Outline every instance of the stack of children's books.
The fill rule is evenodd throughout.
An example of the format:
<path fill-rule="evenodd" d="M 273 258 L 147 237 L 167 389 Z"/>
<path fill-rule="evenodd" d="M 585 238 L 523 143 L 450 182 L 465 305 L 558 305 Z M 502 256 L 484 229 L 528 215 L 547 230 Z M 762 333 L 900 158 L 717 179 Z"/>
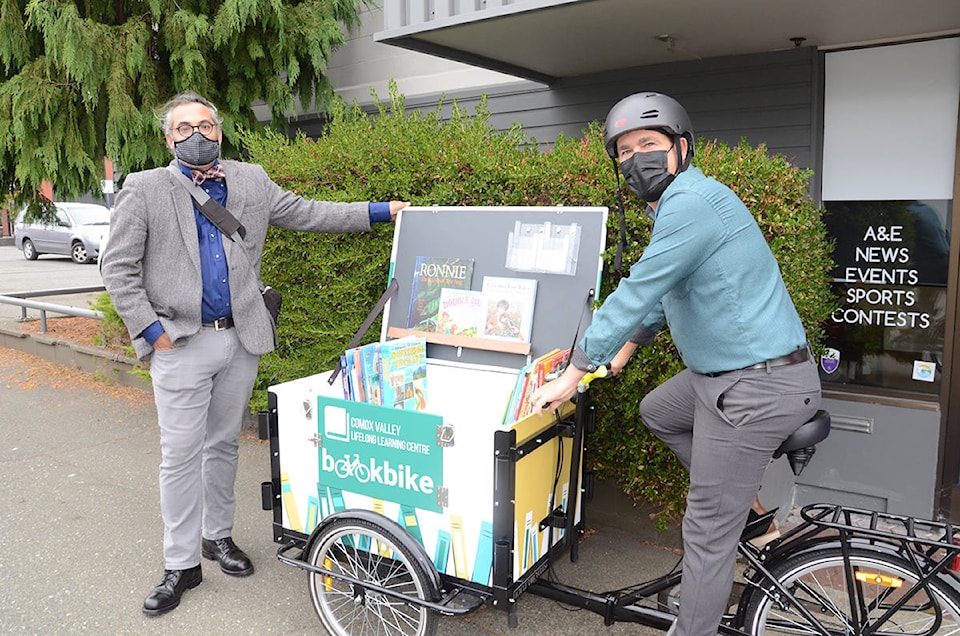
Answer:
<path fill-rule="evenodd" d="M 426 411 L 426 352 L 425 341 L 422 337 L 409 336 L 398 339 L 372 343 L 347 350 L 341 357 L 341 371 L 344 399 L 408 410 Z"/>
<path fill-rule="evenodd" d="M 520 369 L 503 418 L 503 425 L 509 425 L 529 415 L 531 411 L 530 400 L 532 395 L 538 388 L 561 372 L 565 367 L 569 359 L 570 350 L 555 349 L 542 355 Z"/>

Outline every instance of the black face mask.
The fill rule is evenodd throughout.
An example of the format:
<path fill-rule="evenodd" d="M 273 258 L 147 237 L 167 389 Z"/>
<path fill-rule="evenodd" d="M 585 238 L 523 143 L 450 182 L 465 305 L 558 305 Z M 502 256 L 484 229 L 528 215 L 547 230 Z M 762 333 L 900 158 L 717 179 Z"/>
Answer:
<path fill-rule="evenodd" d="M 220 153 L 220 145 L 217 141 L 208 139 L 197 130 L 189 137 L 185 139 L 174 143 L 174 148 L 176 157 L 185 164 L 192 167 L 199 167 L 208 165 L 216 161 Z"/>
<path fill-rule="evenodd" d="M 649 203 L 658 201 L 666 189 L 675 180 L 675 175 L 668 172 L 668 156 L 669 150 L 665 151 L 636 152 L 630 157 L 622 162 L 620 166 L 628 188 L 641 199 Z"/>

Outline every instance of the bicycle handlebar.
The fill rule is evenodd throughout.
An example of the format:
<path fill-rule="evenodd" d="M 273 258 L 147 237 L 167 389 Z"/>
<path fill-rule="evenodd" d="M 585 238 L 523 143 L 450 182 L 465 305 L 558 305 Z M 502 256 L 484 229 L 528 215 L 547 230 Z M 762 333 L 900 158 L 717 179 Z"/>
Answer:
<path fill-rule="evenodd" d="M 600 366 L 595 371 L 587 373 L 579 382 L 577 388 L 577 393 L 584 393 L 587 389 L 592 381 L 599 378 L 606 378 L 608 375 L 608 368 L 605 366 Z"/>

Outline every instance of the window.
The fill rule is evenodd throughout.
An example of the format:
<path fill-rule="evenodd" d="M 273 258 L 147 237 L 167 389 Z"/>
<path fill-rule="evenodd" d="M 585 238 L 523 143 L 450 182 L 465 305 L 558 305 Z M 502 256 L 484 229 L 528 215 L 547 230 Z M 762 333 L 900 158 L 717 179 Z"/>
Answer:
<path fill-rule="evenodd" d="M 828 321 L 826 343 L 831 357 L 821 363 L 821 378 L 826 381 L 936 393 L 939 389 L 943 349 L 947 274 L 949 263 L 951 201 L 905 201 L 827 202 L 825 221 L 831 235 L 836 240 L 834 279 L 834 288 L 841 304 Z"/>
<path fill-rule="evenodd" d="M 836 242 L 834 284 L 841 306 L 827 322 L 829 354 L 820 362 L 823 381 L 937 394 L 943 350 L 947 274 L 950 255 L 950 235 L 960 82 L 960 37 L 939 40 L 830 53 L 825 56 L 824 138 L 822 192 L 828 230 Z"/>

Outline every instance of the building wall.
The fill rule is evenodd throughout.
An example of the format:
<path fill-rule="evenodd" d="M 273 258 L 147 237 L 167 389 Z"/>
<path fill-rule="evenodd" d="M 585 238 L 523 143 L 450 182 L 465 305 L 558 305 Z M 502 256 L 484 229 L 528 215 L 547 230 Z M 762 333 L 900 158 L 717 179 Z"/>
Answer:
<path fill-rule="evenodd" d="M 922 518 L 933 518 L 934 514 L 940 420 L 940 411 L 936 404 L 904 399 L 892 400 L 826 391 L 823 406 L 832 416 L 832 428 L 830 436 L 818 446 L 815 455 L 798 480 L 796 503 L 800 505 L 818 502 L 841 504 L 872 510 Z"/>
<path fill-rule="evenodd" d="M 349 103 L 356 102 L 373 111 L 376 99 L 388 102 L 390 81 L 395 81 L 400 94 L 410 100 L 421 100 L 426 95 L 431 95 L 430 103 L 436 104 L 440 95 L 463 91 L 469 94 L 506 85 L 530 84 L 512 76 L 373 41 L 374 33 L 383 30 L 383 9 L 378 7 L 369 7 L 361 13 L 361 25 L 353 32 L 345 31 L 343 45 L 332 54 L 328 62 L 326 76 L 337 95 Z M 314 137 L 322 133 L 322 122 L 317 115 L 316 104 L 297 104 L 289 119 L 292 129 Z M 253 107 L 260 121 L 270 121 L 270 112 L 261 102 Z"/>
<path fill-rule="evenodd" d="M 514 77 L 373 41 L 374 33 L 383 30 L 383 9 L 378 7 L 370 7 L 363 12 L 361 26 L 353 33 L 345 32 L 345 44 L 332 55 L 328 65 L 327 76 L 335 90 L 342 98 L 351 103 L 355 100 L 362 104 L 372 103 L 371 88 L 375 91 L 381 100 L 387 99 L 390 79 L 396 80 L 400 93 L 410 97 L 469 89 L 479 86 L 495 86 L 518 82 Z"/>
<path fill-rule="evenodd" d="M 675 96 L 688 110 L 697 135 L 737 145 L 742 137 L 752 144 L 766 143 L 771 152 L 782 154 L 799 167 L 812 168 L 820 154 L 821 65 L 816 48 L 806 47 L 770 53 L 635 68 L 562 80 L 551 87 L 373 42 L 372 34 L 381 29 L 382 13 L 373 10 L 363 26 L 331 60 L 329 78 L 339 96 L 372 109 L 371 88 L 381 100 L 387 99 L 389 79 L 395 79 L 409 109 L 434 109 L 443 97 L 447 113 L 453 100 L 471 112 L 485 95 L 492 125 L 505 130 L 519 122 L 530 137 L 547 147 L 561 135 L 578 138 L 591 121 L 602 121 L 611 106 L 622 97 L 641 90 L 655 90 Z M 309 134 L 320 132 L 316 115 L 305 115 L 294 123 Z"/>

